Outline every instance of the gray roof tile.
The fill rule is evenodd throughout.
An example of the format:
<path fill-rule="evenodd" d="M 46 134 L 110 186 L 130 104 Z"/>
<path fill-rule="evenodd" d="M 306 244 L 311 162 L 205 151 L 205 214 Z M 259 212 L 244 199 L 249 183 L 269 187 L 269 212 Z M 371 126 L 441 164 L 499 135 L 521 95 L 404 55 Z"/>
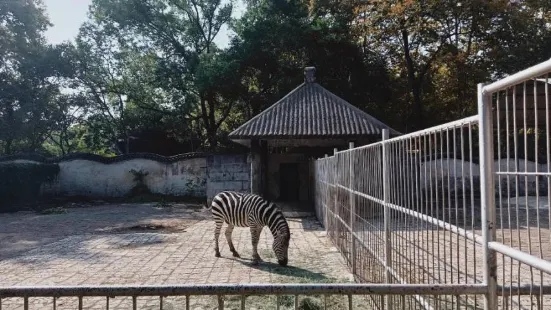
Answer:
<path fill-rule="evenodd" d="M 332 93 L 309 78 L 305 82 L 274 104 L 229 134 L 230 139 L 290 138 L 339 137 L 347 137 L 371 135 L 380 135 L 383 129 L 389 129 L 391 135 L 399 135 L 400 133 Z"/>

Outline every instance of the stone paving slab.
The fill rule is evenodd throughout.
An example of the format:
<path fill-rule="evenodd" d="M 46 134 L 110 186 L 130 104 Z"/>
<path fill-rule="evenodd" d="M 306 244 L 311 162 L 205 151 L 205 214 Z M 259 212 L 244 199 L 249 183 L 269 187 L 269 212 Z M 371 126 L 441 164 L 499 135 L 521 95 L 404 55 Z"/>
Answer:
<path fill-rule="evenodd" d="M 268 229 L 264 228 L 259 245 L 259 252 L 264 261 L 258 266 L 251 265 L 251 249 L 250 232 L 248 228 L 235 228 L 233 234 L 234 243 L 242 258 L 238 259 L 232 257 L 223 233 L 220 238 L 222 258 L 214 257 L 213 237 L 214 223 L 202 215 L 188 218 L 184 230 L 177 230 L 147 233 L 139 232 L 114 233 L 110 230 L 100 229 L 90 222 L 105 220 L 106 214 L 95 218 L 92 207 L 88 212 L 90 225 L 95 227 L 92 233 L 75 234 L 56 239 L 52 242 L 41 244 L 30 250 L 0 261 L 0 286 L 39 285 L 136 285 L 214 283 L 265 283 L 298 282 L 348 282 L 353 279 L 340 254 L 325 235 L 319 223 L 313 217 L 288 218 L 292 234 L 289 255 L 289 267 L 279 266 L 271 249 L 272 237 Z M 113 309 L 131 309 L 131 298 L 116 298 L 109 301 Z M 86 298 L 85 309 L 105 309 L 105 298 Z M 37 299 L 31 299 L 31 309 L 41 309 L 52 306 L 51 299 Z M 142 299 L 140 309 L 159 308 L 159 297 Z M 2 309 L 18 309 L 23 306 L 20 299 L 4 299 Z M 70 299 L 64 302 L 60 298 L 57 309 L 76 309 L 76 299 Z M 64 224 L 71 225 L 70 213 L 50 216 L 66 217 Z M 162 215 L 156 214 L 157 221 L 167 220 Z M 167 305 L 175 305 L 167 300 L 164 309 L 172 309 Z M 0 248 L 5 245 L 6 239 L 0 239 Z M 24 222 L 25 216 L 21 216 L 20 222 Z M 126 212 L 130 218 L 133 212 Z M 5 228 L 0 225 L 0 232 Z"/>

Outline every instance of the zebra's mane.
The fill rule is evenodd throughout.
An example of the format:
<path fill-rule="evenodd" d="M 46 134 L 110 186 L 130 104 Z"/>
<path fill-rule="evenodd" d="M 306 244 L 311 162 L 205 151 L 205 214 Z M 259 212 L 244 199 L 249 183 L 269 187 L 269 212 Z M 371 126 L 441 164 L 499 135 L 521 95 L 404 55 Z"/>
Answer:
<path fill-rule="evenodd" d="M 267 200 L 268 201 L 268 205 L 273 207 L 275 210 L 276 216 L 280 217 L 284 222 L 285 224 L 281 229 L 286 233 L 289 235 L 290 235 L 290 228 L 287 220 L 283 214 L 283 212 L 282 210 L 275 202 Z"/>

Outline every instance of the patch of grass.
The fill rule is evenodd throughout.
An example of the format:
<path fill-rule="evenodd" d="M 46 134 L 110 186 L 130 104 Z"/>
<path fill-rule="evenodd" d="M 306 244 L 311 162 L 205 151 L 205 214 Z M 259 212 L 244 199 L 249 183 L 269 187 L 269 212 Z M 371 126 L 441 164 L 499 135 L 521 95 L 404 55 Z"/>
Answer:
<path fill-rule="evenodd" d="M 301 310 L 320 310 L 324 307 L 323 306 L 319 299 L 314 299 L 310 297 L 306 297 L 300 301 L 298 309 Z"/>
<path fill-rule="evenodd" d="M 41 209 L 43 210 L 38 210 L 37 213 L 45 215 L 54 214 L 64 214 L 68 212 L 68 211 L 66 208 L 62 207 L 51 207 L 53 208 Z"/>
<path fill-rule="evenodd" d="M 155 208 L 166 209 L 170 209 L 174 206 L 172 204 L 168 202 L 163 199 L 164 200 L 162 200 L 158 202 L 154 205 Z"/>
<path fill-rule="evenodd" d="M 315 310 L 324 309 L 325 304 L 328 309 L 343 310 L 348 309 L 348 296 L 334 295 L 327 296 L 321 295 L 300 295 L 298 302 L 298 309 L 305 310 Z M 280 295 L 279 298 L 274 295 L 254 295 L 246 297 L 246 309 L 276 309 L 278 302 L 280 310 L 294 309 L 295 299 L 295 295 Z M 278 281 L 278 279 L 274 282 L 289 283 L 342 283 L 351 282 L 344 279 L 330 278 L 326 278 L 322 280 L 315 278 L 316 280 L 312 281 L 313 277 L 307 278 L 294 277 L 289 281 Z M 223 297 L 225 308 L 232 309 L 240 309 L 241 296 L 231 295 Z M 217 307 L 217 298 L 214 296 L 207 297 L 202 301 L 207 304 L 205 308 L 214 309 Z M 355 308 L 366 309 L 363 299 L 359 296 L 354 296 L 354 302 Z"/>

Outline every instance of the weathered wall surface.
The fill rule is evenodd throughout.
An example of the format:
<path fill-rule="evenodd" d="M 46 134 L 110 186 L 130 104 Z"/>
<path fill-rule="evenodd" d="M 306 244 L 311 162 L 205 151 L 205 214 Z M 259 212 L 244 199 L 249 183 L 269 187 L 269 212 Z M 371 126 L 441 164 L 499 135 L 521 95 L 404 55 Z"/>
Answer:
<path fill-rule="evenodd" d="M 456 188 L 451 188 L 452 191 L 462 191 L 464 187 L 468 191 L 470 191 L 471 185 L 470 181 L 472 177 L 474 190 L 478 193 L 480 185 L 480 166 L 476 163 L 472 163 L 468 161 L 449 159 L 442 159 L 440 160 L 434 160 L 421 163 L 418 171 L 421 183 L 420 182 L 421 189 L 426 190 L 431 186 L 440 188 L 443 186 L 448 188 L 448 179 L 450 179 L 450 185 Z M 513 194 L 517 189 L 520 195 L 547 195 L 547 180 L 542 176 L 534 176 L 520 177 L 518 186 L 517 186 L 515 177 L 511 176 L 502 175 L 495 178 L 496 193 L 502 192 L 503 195 L 507 195 L 507 187 Z M 496 171 L 510 172 L 514 171 L 531 173 L 536 172 L 548 172 L 548 164 L 537 164 L 531 161 L 508 159 L 504 158 L 493 162 Z"/>
<path fill-rule="evenodd" d="M 158 194 L 182 196 L 204 197 L 206 190 L 206 157 L 200 154 L 184 154 L 170 158 L 151 154 L 145 155 L 130 154 L 112 158 L 108 158 L 87 154 L 69 156 L 65 158 L 42 160 L 33 158 L 29 159 L 25 158 L 2 160 L 4 162 L 36 163 L 43 162 L 57 162 L 61 168 L 56 180 L 52 183 L 43 185 L 43 194 L 66 196 L 106 197 L 121 197 L 129 193 L 136 184 L 132 170 L 141 171 L 149 174 L 144 178 L 144 182 L 151 192 Z"/>
<path fill-rule="evenodd" d="M 207 171 L 207 175 L 206 194 L 208 203 L 210 203 L 212 199 L 219 191 L 230 190 L 250 193 L 251 188 L 250 181 L 251 159 L 249 154 L 221 154 L 219 155 L 212 155 L 208 156 L 206 161 Z"/>

